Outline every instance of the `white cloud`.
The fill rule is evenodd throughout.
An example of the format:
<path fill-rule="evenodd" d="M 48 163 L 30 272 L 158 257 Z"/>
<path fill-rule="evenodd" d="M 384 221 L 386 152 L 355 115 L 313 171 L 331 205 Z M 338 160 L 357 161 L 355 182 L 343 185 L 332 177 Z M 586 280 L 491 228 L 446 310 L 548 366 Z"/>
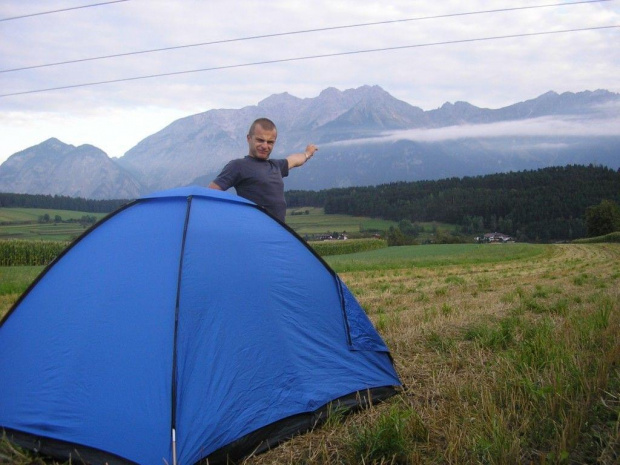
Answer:
<path fill-rule="evenodd" d="M 577 137 L 620 137 L 620 118 L 586 120 L 572 118 L 542 117 L 516 121 L 500 122 L 487 124 L 461 125 L 427 129 L 413 129 L 387 132 L 375 137 L 333 143 L 328 145 L 339 146 L 382 143 L 381 144 L 406 140 L 418 142 L 438 142 L 450 140 L 469 139 L 490 139 L 508 137 L 560 137 L 564 138 Z M 557 143 L 551 143 L 546 142 L 548 148 L 551 144 L 557 149 Z"/>

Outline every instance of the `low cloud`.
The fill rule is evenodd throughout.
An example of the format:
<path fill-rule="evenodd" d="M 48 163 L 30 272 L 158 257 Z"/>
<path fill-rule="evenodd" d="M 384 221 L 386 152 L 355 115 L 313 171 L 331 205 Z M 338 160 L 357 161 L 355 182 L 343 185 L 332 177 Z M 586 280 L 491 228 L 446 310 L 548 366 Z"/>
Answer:
<path fill-rule="evenodd" d="M 453 140 L 476 139 L 490 139 L 510 137 L 542 137 L 547 138 L 608 137 L 613 136 L 620 137 L 620 117 L 616 117 L 606 119 L 579 119 L 572 117 L 563 118 L 553 117 L 543 117 L 524 120 L 471 125 L 470 124 L 428 129 L 424 128 L 385 132 L 378 136 L 334 143 L 329 145 L 355 145 L 359 144 L 395 142 L 405 140 L 417 142 L 439 142 Z"/>

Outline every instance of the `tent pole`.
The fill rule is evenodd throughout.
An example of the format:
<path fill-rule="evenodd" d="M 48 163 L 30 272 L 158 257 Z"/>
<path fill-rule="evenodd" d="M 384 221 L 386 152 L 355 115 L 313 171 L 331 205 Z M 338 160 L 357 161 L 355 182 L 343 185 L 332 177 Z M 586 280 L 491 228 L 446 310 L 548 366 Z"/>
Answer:
<path fill-rule="evenodd" d="M 177 345 L 179 318 L 180 299 L 183 265 L 183 260 L 186 242 L 189 221 L 193 196 L 190 195 L 187 199 L 186 211 L 184 225 L 181 250 L 179 261 L 179 267 L 177 281 L 177 288 L 174 319 L 174 326 L 172 364 L 171 395 L 171 420 L 172 442 L 172 455 L 173 465 L 177 465 L 176 434 L 177 404 Z"/>
<path fill-rule="evenodd" d="M 177 465 L 177 461 L 176 444 L 176 430 L 174 429 L 172 429 L 172 461 L 173 465 Z"/>

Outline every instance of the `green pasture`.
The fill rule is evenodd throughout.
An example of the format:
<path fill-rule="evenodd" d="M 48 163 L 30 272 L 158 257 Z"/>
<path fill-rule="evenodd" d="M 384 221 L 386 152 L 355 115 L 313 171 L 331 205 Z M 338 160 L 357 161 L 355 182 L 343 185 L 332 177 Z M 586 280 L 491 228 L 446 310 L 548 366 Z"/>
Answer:
<path fill-rule="evenodd" d="M 77 222 L 84 216 L 96 217 L 98 221 L 107 215 L 103 213 L 93 213 L 64 210 L 56 210 L 33 208 L 0 208 L 0 239 L 28 239 L 59 241 L 69 241 L 82 234 L 90 225 L 84 225 Z M 51 221 L 44 223 L 39 223 L 39 218 L 47 214 Z M 56 217 L 60 217 L 61 221 L 54 221 Z"/>
<path fill-rule="evenodd" d="M 18 298 L 38 276 L 44 268 L 43 266 L 0 266 L 0 317 L 1 319 Z M 0 463 L 3 463 L 0 459 Z"/>
<path fill-rule="evenodd" d="M 346 215 L 326 215 L 323 208 L 307 207 L 287 209 L 286 223 L 302 237 L 336 232 L 340 233 L 345 232 L 351 237 L 367 236 L 376 233 L 383 235 L 392 227 L 398 226 L 398 222 L 366 217 L 362 217 Z M 431 222 L 419 223 L 423 230 L 418 238 L 421 243 L 432 238 L 434 232 L 452 232 L 456 226 L 450 224 Z"/>
<path fill-rule="evenodd" d="M 340 255 L 325 257 L 325 261 L 337 272 L 390 269 L 418 267 L 430 267 L 446 265 L 468 265 L 484 263 L 495 263 L 512 260 L 533 258 L 546 253 L 550 253 L 549 246 L 523 243 L 508 243 L 504 244 L 444 244 L 409 246 L 391 247 L 345 255 Z"/>
<path fill-rule="evenodd" d="M 21 294 L 40 273 L 44 268 L 44 266 L 0 266 L 0 296 L 4 296 L 10 294 Z"/>
<path fill-rule="evenodd" d="M 107 214 L 33 208 L 0 208 L 0 239 L 28 239 L 63 241 L 70 241 L 82 234 L 89 227 L 76 222 L 67 223 L 67 221 L 78 221 L 84 216 L 93 216 L 100 220 Z M 397 222 L 379 219 L 346 215 L 325 215 L 323 208 L 307 207 L 287 209 L 286 224 L 301 236 L 310 240 L 317 235 L 346 232 L 350 238 L 362 237 L 377 234 L 384 236 L 391 226 L 396 226 Z M 454 229 L 453 225 L 437 223 L 420 223 L 424 230 L 417 239 L 421 242 L 431 240 L 434 231 L 448 232 Z M 51 222 L 39 223 L 39 218 L 45 215 L 49 216 Z M 61 218 L 63 222 L 54 222 L 57 216 Z"/>
<path fill-rule="evenodd" d="M 345 215 L 325 215 L 323 208 L 307 207 L 287 209 L 286 223 L 301 236 L 337 232 L 341 233 L 345 231 L 349 234 L 360 233 L 364 231 L 387 231 L 390 226 L 395 226 L 395 222 L 364 217 L 360 217 Z"/>
<path fill-rule="evenodd" d="M 30 221 L 37 222 L 40 217 L 46 214 L 53 220 L 56 216 L 60 216 L 64 221 L 69 220 L 80 220 L 84 215 L 93 216 L 100 220 L 102 218 L 107 214 L 103 213 L 98 213 L 82 212 L 67 210 L 60 210 L 33 208 L 8 208 L 4 207 L 0 209 L 0 223 L 4 223 L 25 222 Z"/>
<path fill-rule="evenodd" d="M 68 241 L 73 239 L 82 234 L 88 227 L 78 223 L 33 223 L 35 224 L 18 225 L 20 224 L 10 225 L 4 225 L 0 226 L 0 239 L 24 239 L 29 240 L 34 239 L 38 240 L 61 241 Z"/>

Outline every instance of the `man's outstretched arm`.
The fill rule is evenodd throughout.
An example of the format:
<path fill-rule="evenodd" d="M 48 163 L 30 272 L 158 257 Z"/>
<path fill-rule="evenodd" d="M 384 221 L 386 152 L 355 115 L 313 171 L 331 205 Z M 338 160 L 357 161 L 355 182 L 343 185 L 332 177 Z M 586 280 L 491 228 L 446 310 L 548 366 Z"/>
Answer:
<path fill-rule="evenodd" d="M 301 166 L 307 162 L 314 154 L 318 149 L 315 144 L 309 144 L 306 148 L 305 153 L 298 153 L 292 154 L 287 157 L 288 165 L 289 169 Z"/>

